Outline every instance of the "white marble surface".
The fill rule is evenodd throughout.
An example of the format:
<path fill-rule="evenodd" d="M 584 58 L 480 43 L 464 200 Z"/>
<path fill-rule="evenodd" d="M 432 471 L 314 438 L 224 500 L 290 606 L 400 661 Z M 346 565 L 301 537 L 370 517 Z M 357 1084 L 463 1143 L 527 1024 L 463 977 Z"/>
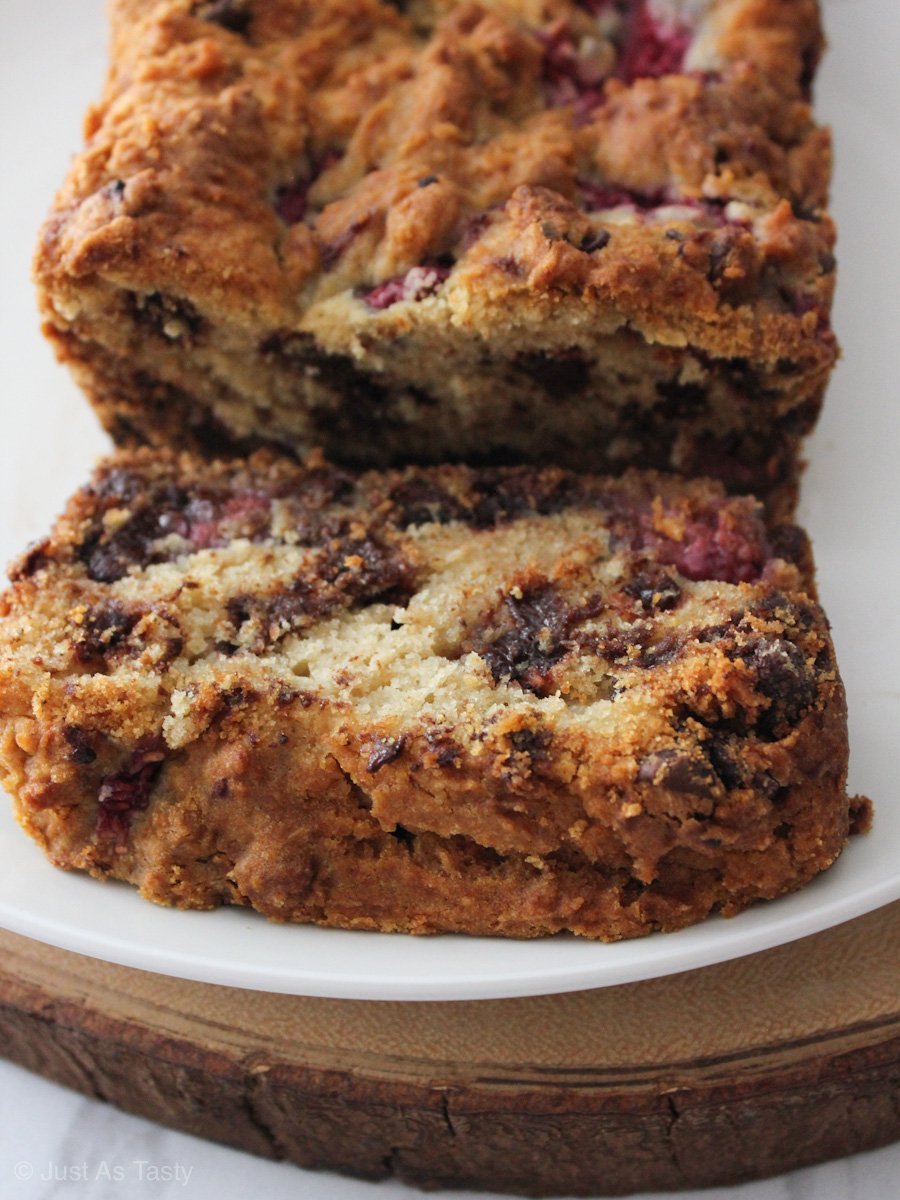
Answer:
<path fill-rule="evenodd" d="M 5 1200 L 254 1200 L 411 1200 L 423 1194 L 393 1182 L 369 1183 L 303 1171 L 290 1165 L 262 1160 L 164 1129 L 74 1094 L 5 1063 L 0 1063 L 0 1196 Z M 737 1187 L 678 1193 L 682 1200 L 890 1200 L 900 1191 L 900 1142 L 891 1147 L 772 1179 Z M 438 1192 L 427 1195 L 467 1200 L 487 1199 L 487 1193 Z"/>
<path fill-rule="evenodd" d="M 173 1200 L 184 1195 L 193 1200 L 267 1199 L 406 1200 L 418 1194 L 393 1182 L 371 1185 L 264 1161 L 163 1129 L 67 1091 L 0 1061 L 0 1200 Z M 35 112 L 51 137 L 75 148 L 83 105 L 97 89 L 97 61 L 104 42 L 100 0 L 66 0 L 66 38 L 52 38 L 53 15 L 61 5 L 30 0 L 2 0 L 5 48 L 13 47 L 0 72 L 0 106 L 7 110 L 29 105 L 32 129 Z M 690 1200 L 888 1200 L 899 1193 L 900 1143 L 879 1151 L 743 1187 L 680 1194 Z M 65 422 L 69 442 L 78 442 L 85 464 L 104 444 L 85 405 L 34 337 L 34 311 L 3 307 L 0 395 L 6 421 L 28 409 L 33 397 L 14 391 L 9 363 L 27 358 L 27 373 L 35 393 L 54 397 L 53 419 Z M 38 217 L 61 174 L 60 156 L 37 149 L 30 135 L 3 134 L 4 191 L 12 206 L 4 205 L 4 235 L 0 242 L 0 278 L 25 272 Z M 59 453 L 59 462 L 41 462 L 40 479 L 54 479 L 53 489 L 4 487 L 0 472 L 0 503 L 5 527 L 42 532 L 64 496 L 82 482 L 83 470 L 72 468 L 70 455 Z M 852 24 L 865 36 L 897 47 L 883 23 L 900 30 L 897 9 L 878 0 L 824 0 L 834 39 Z M 896 70 L 874 70 L 860 80 L 860 88 L 895 88 Z M 893 155 L 897 146 L 896 128 L 885 128 L 881 148 Z M 876 226 L 885 213 L 876 207 Z M 840 46 L 836 44 L 834 61 L 840 62 Z M 463 1200 L 475 1193 L 454 1193 Z"/>

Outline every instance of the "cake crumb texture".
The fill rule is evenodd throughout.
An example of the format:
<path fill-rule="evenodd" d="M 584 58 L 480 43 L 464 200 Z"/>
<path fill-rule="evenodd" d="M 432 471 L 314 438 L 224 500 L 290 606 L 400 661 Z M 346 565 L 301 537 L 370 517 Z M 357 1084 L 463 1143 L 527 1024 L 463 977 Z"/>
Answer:
<path fill-rule="evenodd" d="M 813 427 L 838 349 L 829 318 L 834 282 L 834 228 L 827 211 L 831 143 L 810 113 L 810 91 L 823 40 L 815 0 L 514 0 L 378 2 L 374 0 L 114 1 L 110 69 L 102 96 L 86 117 L 86 141 L 43 229 L 35 265 L 46 331 L 119 443 L 190 446 L 206 454 L 245 452 L 266 443 L 300 453 L 317 444 L 342 463 L 382 466 L 408 462 L 536 463 L 617 472 L 633 465 L 720 477 L 734 493 L 753 491 L 787 512 L 794 497 L 802 438 Z"/>
<path fill-rule="evenodd" d="M 527 937 L 564 931 L 611 940 L 679 927 L 793 890 L 833 863 L 853 826 L 866 824 L 866 804 L 846 796 L 847 739 L 844 696 L 824 615 L 816 602 L 809 545 L 799 528 L 771 523 L 753 499 L 727 496 L 720 484 L 631 471 L 615 479 L 553 469 L 437 467 L 354 474 L 313 455 L 303 465 L 261 451 L 247 460 L 209 461 L 166 451 L 124 451 L 104 462 L 45 539 L 20 557 L 0 606 L 0 768 L 19 820 L 57 866 L 130 882 L 150 900 L 187 909 L 247 904 L 275 920 L 420 933 L 448 931 Z"/>

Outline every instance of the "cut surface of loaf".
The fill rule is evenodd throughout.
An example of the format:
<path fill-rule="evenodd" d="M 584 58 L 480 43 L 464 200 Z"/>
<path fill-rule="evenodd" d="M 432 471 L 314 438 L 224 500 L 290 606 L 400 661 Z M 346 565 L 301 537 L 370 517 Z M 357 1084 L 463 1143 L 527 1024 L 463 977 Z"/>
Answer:
<path fill-rule="evenodd" d="M 633 472 L 610 478 L 526 469 L 417 468 L 353 476 L 313 455 L 304 466 L 266 453 L 225 463 L 144 450 L 111 457 L 70 504 L 51 536 L 21 557 L 0 605 L 0 763 L 19 820 L 57 865 L 134 883 L 152 901 L 184 907 L 249 904 L 273 919 L 382 930 L 535 936 L 564 930 L 608 940 L 673 929 L 793 890 L 831 864 L 845 843 L 853 812 L 845 791 L 847 748 L 844 698 L 825 619 L 816 602 L 808 542 L 795 526 L 767 526 L 755 500 L 727 497 L 718 484 Z"/>
<path fill-rule="evenodd" d="M 830 168 L 829 135 L 813 123 L 808 98 L 822 39 L 816 0 L 412 0 L 408 5 L 364 0 L 223 0 L 216 2 L 114 0 L 110 70 L 102 97 L 87 118 L 85 143 L 44 227 L 35 263 L 45 327 L 117 440 L 234 452 L 269 442 L 295 451 L 319 445 L 343 462 L 553 462 L 578 469 L 618 471 L 630 465 L 721 477 L 733 492 L 751 491 L 790 507 L 801 439 L 814 423 L 837 349 L 829 320 L 834 278 L 833 227 L 825 209 Z"/>

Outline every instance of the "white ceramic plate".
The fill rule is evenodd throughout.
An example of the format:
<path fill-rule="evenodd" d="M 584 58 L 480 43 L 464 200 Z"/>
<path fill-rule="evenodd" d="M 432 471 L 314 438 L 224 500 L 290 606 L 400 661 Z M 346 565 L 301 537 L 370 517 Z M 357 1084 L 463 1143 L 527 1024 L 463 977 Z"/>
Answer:
<path fill-rule="evenodd" d="M 837 866 L 798 895 L 681 932 L 607 946 L 565 937 L 528 942 L 446 937 L 427 939 L 271 925 L 247 912 L 183 913 L 154 908 L 128 888 L 54 871 L 0 805 L 0 923 L 12 930 L 84 954 L 176 976 L 249 988 L 357 999 L 470 999 L 546 993 L 635 981 L 714 963 L 806 936 L 900 898 L 900 809 L 895 781 L 900 757 L 900 493 L 894 460 L 900 441 L 900 407 L 897 396 L 900 264 L 900 78 L 896 69 L 900 9 L 875 0 L 825 0 L 832 50 L 820 79 L 817 110 L 834 124 L 839 164 L 834 205 L 841 229 L 839 297 L 835 320 L 845 350 L 812 451 L 801 516 L 815 540 L 823 599 L 831 617 L 849 697 L 853 754 L 851 788 L 877 799 L 876 832 L 853 842 Z M 80 116 L 102 77 L 105 35 L 100 0 L 4 0 L 4 68 L 0 78 L 0 123 L 5 179 L 0 195 L 0 331 L 4 436 L 0 446 L 0 552 L 8 558 L 45 528 L 106 444 L 87 408 L 39 336 L 27 269 L 39 221 L 78 141 Z"/>

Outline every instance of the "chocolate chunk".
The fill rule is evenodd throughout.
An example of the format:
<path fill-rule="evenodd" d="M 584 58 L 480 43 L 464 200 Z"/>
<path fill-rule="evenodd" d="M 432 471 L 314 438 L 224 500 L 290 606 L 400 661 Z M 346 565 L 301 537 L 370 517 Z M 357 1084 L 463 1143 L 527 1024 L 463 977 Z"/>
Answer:
<path fill-rule="evenodd" d="M 819 263 L 822 273 L 827 275 L 833 273 L 836 268 L 837 262 L 835 255 L 829 252 L 824 252 L 819 255 Z"/>
<path fill-rule="evenodd" d="M 194 346 L 206 328 L 206 321 L 189 301 L 155 292 L 147 294 L 132 292 L 127 295 L 126 305 L 129 315 L 136 325 L 168 341 L 175 341 Z"/>
<path fill-rule="evenodd" d="M 552 353 L 541 351 L 519 353 L 515 360 L 516 369 L 535 383 L 549 395 L 560 399 L 582 393 L 590 384 L 590 370 L 582 351 L 576 347 Z"/>
<path fill-rule="evenodd" d="M 758 718 L 757 727 L 765 735 L 775 737 L 782 735 L 799 720 L 803 712 L 814 702 L 817 691 L 816 680 L 808 667 L 803 651 L 793 643 L 779 637 L 760 637 L 748 648 L 741 651 L 739 655 L 753 673 L 756 690 L 770 700 L 770 707 Z"/>
<path fill-rule="evenodd" d="M 699 416 L 706 412 L 708 407 L 708 392 L 705 386 L 695 383 L 682 383 L 677 380 L 665 380 L 657 382 L 656 391 L 660 398 L 659 402 L 654 405 L 654 414 L 666 419 L 675 419 L 680 420 Z"/>
<path fill-rule="evenodd" d="M 638 780 L 675 792 L 706 798 L 710 797 L 717 787 L 717 778 L 708 761 L 694 753 L 672 749 L 664 749 L 648 756 L 642 760 L 638 773 Z"/>
<path fill-rule="evenodd" d="M 91 607 L 78 627 L 73 639 L 73 650 L 80 661 L 87 662 L 102 657 L 121 645 L 135 626 L 143 613 L 127 609 L 117 601 L 111 599 Z"/>
<path fill-rule="evenodd" d="M 611 239 L 611 235 L 609 231 L 605 229 L 596 229 L 585 234 L 580 243 L 580 249 L 586 253 L 593 253 L 603 249 L 608 245 Z"/>
<path fill-rule="evenodd" d="M 655 628 L 651 621 L 639 621 L 629 626 L 604 635 L 595 640 L 594 648 L 598 655 L 623 665 L 649 669 L 671 662 L 681 653 L 685 643 L 684 633 L 672 632 L 654 641 Z"/>
<path fill-rule="evenodd" d="M 372 741 L 370 753 L 367 763 L 367 769 L 370 774 L 375 774 L 384 766 L 394 761 L 402 754 L 405 744 L 405 737 L 402 735 L 396 739 L 376 737 Z"/>
<path fill-rule="evenodd" d="M 30 544 L 22 555 L 10 565 L 8 575 L 11 582 L 31 577 L 50 563 L 51 557 L 48 552 L 51 544 L 49 539 L 44 539 Z"/>
<path fill-rule="evenodd" d="M 619 900 L 623 908 L 630 907 L 639 901 L 646 891 L 646 886 L 638 880 L 632 877 L 626 880 L 621 886 L 619 890 Z"/>
<path fill-rule="evenodd" d="M 728 790 L 749 788 L 768 799 L 773 799 L 780 789 L 780 785 L 776 779 L 766 772 L 752 769 L 747 763 L 742 741 L 738 735 L 723 733 L 713 733 L 703 747 L 716 774 L 724 787 Z"/>
<path fill-rule="evenodd" d="M 416 588 L 411 564 L 399 550 L 383 543 L 374 534 L 361 538 L 349 536 L 345 521 L 332 526 L 320 524 L 310 531 L 313 541 L 324 541 L 324 546 L 318 547 L 305 569 L 284 589 L 267 593 L 241 593 L 229 599 L 226 609 L 229 620 L 238 632 L 248 623 L 253 624 L 252 636 L 243 635 L 242 640 L 251 652 L 261 654 L 288 634 L 297 632 L 343 609 L 352 609 L 378 603 L 405 605 Z"/>
<path fill-rule="evenodd" d="M 488 528 L 530 513 L 533 509 L 530 498 L 524 489 L 515 487 L 506 487 L 503 479 L 499 474 L 492 476 L 490 472 L 482 474 L 473 481 L 473 491 L 476 497 L 475 502 L 470 512 L 470 523 L 476 528 Z"/>
<path fill-rule="evenodd" d="M 273 493 L 274 498 L 282 499 L 289 498 L 308 509 L 319 510 L 339 502 L 351 502 L 356 489 L 356 481 L 352 476 L 330 465 L 306 470 L 300 480 L 276 488 Z"/>
<path fill-rule="evenodd" d="M 544 729 L 530 729 L 526 728 L 514 731 L 509 734 L 509 740 L 513 748 L 517 752 L 526 754 L 533 759 L 546 756 L 547 749 L 552 739 L 551 731 Z"/>
<path fill-rule="evenodd" d="M 444 524 L 462 518 L 466 511 L 462 504 L 444 489 L 427 478 L 413 475 L 392 488 L 389 494 L 390 501 L 396 510 L 395 521 L 404 529 L 410 526 L 432 523 Z"/>
<path fill-rule="evenodd" d="M 239 633 L 247 649 L 256 654 L 264 653 L 290 633 L 295 633 L 328 616 L 341 607 L 340 597 L 332 592 L 317 589 L 312 581 L 295 581 L 291 589 L 270 595 L 241 594 L 231 598 L 226 605 L 228 619 Z M 248 639 L 243 627 L 252 622 L 252 636 Z"/>
<path fill-rule="evenodd" d="M 90 578 L 98 582 L 111 583 L 125 576 L 132 566 L 145 567 L 154 560 L 153 543 L 171 533 L 187 533 L 187 525 L 182 514 L 190 500 L 185 492 L 174 485 L 168 485 L 157 490 L 150 500 L 108 536 L 100 524 L 92 529 L 77 551 L 80 558 L 85 562 Z"/>
<path fill-rule="evenodd" d="M 679 633 L 671 633 L 644 647 L 637 659 L 637 665 L 643 668 L 652 668 L 667 664 L 675 659 L 684 647 L 685 641 L 684 636 Z"/>
<path fill-rule="evenodd" d="M 805 99 L 810 100 L 812 95 L 812 90 L 819 59 L 819 52 L 817 44 L 811 43 L 803 48 L 801 56 L 801 69 L 798 81 L 801 91 Z"/>
<path fill-rule="evenodd" d="M 652 611 L 670 611 L 679 605 L 682 595 L 681 587 L 666 573 L 652 573 L 646 572 L 640 574 L 623 587 L 623 591 L 629 596 L 638 601 L 645 614 Z"/>
<path fill-rule="evenodd" d="M 477 529 L 490 528 L 529 514 L 551 515 L 571 508 L 590 504 L 602 508 L 602 500 L 588 491 L 577 477 L 560 472 L 524 470 L 514 473 L 488 468 L 473 473 L 471 488 L 473 498 L 467 520 Z"/>
<path fill-rule="evenodd" d="M 383 542 L 372 533 L 362 538 L 351 536 L 332 540 L 323 552 L 317 568 L 321 578 L 341 591 L 351 603 L 406 603 L 414 590 L 412 566 L 397 548 Z"/>
<path fill-rule="evenodd" d="M 739 748 L 732 747 L 728 737 L 714 734 L 706 744 L 706 750 L 713 768 L 726 789 L 731 790 L 748 786 L 749 782 L 749 769 Z"/>
<path fill-rule="evenodd" d="M 80 765 L 88 765 L 96 760 L 97 755 L 91 744 L 91 737 L 82 727 L 68 725 L 63 730 L 64 736 L 71 749 L 70 760 Z"/>
<path fill-rule="evenodd" d="M 813 568 L 811 547 L 809 537 L 800 527 L 790 524 L 784 524 L 774 527 L 770 534 L 771 549 L 773 557 L 778 557 L 798 565 L 802 571 L 812 573 Z"/>
<path fill-rule="evenodd" d="M 462 753 L 462 749 L 449 733 L 441 731 L 433 731 L 425 734 L 425 742 L 428 752 L 434 756 L 434 764 L 440 767 L 445 767 L 451 765 L 458 760 Z"/>
<path fill-rule="evenodd" d="M 711 283 L 718 283 L 723 277 L 731 250 L 729 242 L 722 238 L 714 237 L 710 243 L 709 252 L 709 264 L 707 276 Z"/>
<path fill-rule="evenodd" d="M 334 398 L 333 405 L 319 404 L 311 413 L 316 426 L 314 436 L 328 445 L 329 453 L 341 462 L 353 464 L 355 460 L 353 447 L 367 434 L 373 439 L 383 436 L 384 430 L 398 424 L 395 401 L 388 399 L 387 391 L 375 374 L 361 370 L 350 355 L 331 354 L 321 349 L 310 334 L 285 332 L 271 335 L 260 344 L 260 352 L 264 357 L 276 361 L 287 372 L 316 381 Z"/>
<path fill-rule="evenodd" d="M 101 513 L 76 553 L 86 565 L 89 577 L 97 582 L 112 583 L 125 576 L 132 567 L 145 568 L 153 563 L 166 561 L 184 548 L 159 545 L 174 534 L 186 541 L 196 550 L 222 545 L 237 536 L 257 541 L 268 534 L 271 511 L 271 497 L 255 489 L 246 487 L 235 491 L 198 489 L 190 493 L 175 484 L 167 484 L 155 489 L 145 503 L 109 535 L 103 527 Z"/>
<path fill-rule="evenodd" d="M 245 707 L 253 703 L 257 695 L 255 690 L 240 683 L 236 683 L 222 691 L 219 696 L 220 707 L 224 710 L 232 710 Z"/>
<path fill-rule="evenodd" d="M 569 610 L 553 585 L 546 581 L 524 591 L 520 597 L 509 593 L 503 598 L 504 611 L 496 622 L 488 618 L 487 625 L 511 621 L 512 628 L 484 642 L 477 633 L 471 645 L 488 666 L 496 683 L 516 683 L 539 696 L 548 695 L 553 689 L 550 672 L 570 648 L 567 640 Z"/>
<path fill-rule="evenodd" d="M 253 16 L 253 6 L 250 0 L 211 0 L 207 3 L 195 4 L 193 10 L 198 17 L 236 33 L 243 35 L 247 33 Z"/>
<path fill-rule="evenodd" d="M 752 400 L 769 400 L 775 395 L 763 386 L 761 368 L 744 357 L 736 357 L 727 360 L 722 364 L 725 381 L 739 396 Z M 709 365 L 713 367 L 713 361 L 709 359 Z"/>
<path fill-rule="evenodd" d="M 103 540 L 100 528 L 93 531 L 76 551 L 85 563 L 89 578 L 97 582 L 112 583 L 124 577 L 132 565 L 145 563 L 148 540 L 137 522 L 129 522 L 107 540 Z"/>

